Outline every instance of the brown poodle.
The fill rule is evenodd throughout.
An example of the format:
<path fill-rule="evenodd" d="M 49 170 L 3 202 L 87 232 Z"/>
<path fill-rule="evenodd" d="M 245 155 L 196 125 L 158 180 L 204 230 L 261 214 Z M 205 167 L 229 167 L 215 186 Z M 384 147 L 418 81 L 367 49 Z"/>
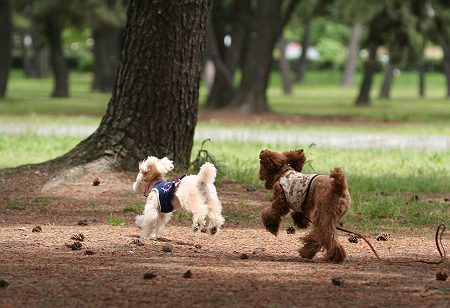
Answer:
<path fill-rule="evenodd" d="M 347 257 L 344 249 L 337 239 L 336 228 L 350 206 L 351 200 L 345 175 L 341 168 L 335 167 L 329 175 L 304 174 L 300 173 L 306 160 L 303 150 L 296 150 L 279 153 L 263 149 L 260 153 L 260 163 L 259 178 L 265 181 L 265 188 L 273 190 L 273 203 L 261 213 L 262 222 L 267 230 L 277 236 L 282 217 L 290 212 L 295 225 L 300 228 L 306 228 L 311 221 L 312 229 L 302 240 L 304 245 L 299 251 L 302 257 L 312 259 L 318 251 L 324 248 L 325 252 L 324 260 L 339 263 Z"/>

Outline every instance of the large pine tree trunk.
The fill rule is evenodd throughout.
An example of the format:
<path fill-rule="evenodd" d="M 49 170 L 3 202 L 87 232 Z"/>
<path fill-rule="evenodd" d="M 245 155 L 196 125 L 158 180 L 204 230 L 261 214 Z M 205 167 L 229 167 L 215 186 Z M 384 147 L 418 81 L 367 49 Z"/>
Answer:
<path fill-rule="evenodd" d="M 363 80 L 361 85 L 359 94 L 355 102 L 355 106 L 368 106 L 371 104 L 370 97 L 370 93 L 372 85 L 373 77 L 376 71 L 377 47 L 376 45 L 372 44 L 369 47 L 369 56 L 365 68 Z"/>
<path fill-rule="evenodd" d="M 390 94 L 394 78 L 394 74 L 396 66 L 396 65 L 392 63 L 388 63 L 384 73 L 384 78 L 380 92 L 379 97 L 379 98 L 384 99 L 390 99 Z"/>
<path fill-rule="evenodd" d="M 56 16 L 49 15 L 51 16 L 47 16 L 47 26 L 46 30 L 50 48 L 50 61 L 52 69 L 54 76 L 54 88 L 52 94 L 53 97 L 69 97 L 68 70 L 68 66 L 65 58 L 63 53 L 62 38 L 62 31 L 61 26 Z"/>
<path fill-rule="evenodd" d="M 113 88 L 115 80 L 119 61 L 121 38 L 121 29 L 117 26 L 107 23 L 98 16 L 94 16 L 93 25 L 92 24 L 94 43 L 94 48 L 93 52 L 94 56 L 93 75 L 94 75 L 92 89 L 103 92 L 111 92 Z"/>
<path fill-rule="evenodd" d="M 285 55 L 287 46 L 287 42 L 283 35 L 281 35 L 281 36 L 278 43 L 280 51 L 279 66 L 282 78 L 283 90 L 284 94 L 288 95 L 292 94 L 292 83 L 291 72 L 290 68 L 289 63 Z"/>
<path fill-rule="evenodd" d="M 342 87 L 349 87 L 353 85 L 354 76 L 356 72 L 357 64 L 359 49 L 360 42 L 363 30 L 362 24 L 360 22 L 356 22 L 352 28 L 351 35 L 348 47 L 348 53 L 342 83 Z"/>
<path fill-rule="evenodd" d="M 91 169 L 95 168 L 99 169 L 112 167 L 122 170 L 137 171 L 138 162 L 150 155 L 161 157 L 166 156 L 174 160 L 176 167 L 181 168 L 189 165 L 195 127 L 197 120 L 199 85 L 202 57 L 205 44 L 208 7 L 208 0 L 190 0 L 180 1 L 173 5 L 164 0 L 143 1 L 131 0 L 129 4 L 127 22 L 117 78 L 112 96 L 105 114 L 97 130 L 68 153 L 52 162 L 54 167 L 80 166 Z"/>
<path fill-rule="evenodd" d="M 11 36 L 12 31 L 11 10 L 10 0 L 0 0 L 0 98 L 4 97 L 6 94 L 7 85 L 11 63 L 11 49 L 12 45 Z"/>
<path fill-rule="evenodd" d="M 298 62 L 297 71 L 297 79 L 296 79 L 299 84 L 304 84 L 305 82 L 305 78 L 307 67 L 307 58 L 308 50 L 310 46 L 311 22 L 311 18 L 307 18 L 304 23 L 304 31 L 301 42 L 302 48 L 302 52 Z"/>

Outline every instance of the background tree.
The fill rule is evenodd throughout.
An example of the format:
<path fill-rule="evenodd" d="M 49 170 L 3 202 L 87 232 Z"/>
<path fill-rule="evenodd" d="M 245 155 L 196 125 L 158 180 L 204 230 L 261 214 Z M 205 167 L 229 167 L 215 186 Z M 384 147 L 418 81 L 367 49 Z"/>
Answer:
<path fill-rule="evenodd" d="M 208 27 L 207 52 L 209 58 L 212 59 L 216 69 L 212 88 L 206 100 L 206 107 L 212 109 L 216 109 L 228 106 L 232 100 L 236 92 L 237 88 L 234 83 L 234 78 L 236 71 L 240 68 L 245 56 L 245 43 L 248 35 L 249 27 L 249 23 L 252 15 L 251 0 L 236 0 L 228 2 L 216 0 L 213 4 L 211 12 L 210 21 L 211 26 Z M 224 41 L 225 35 L 229 40 L 229 46 L 225 46 Z"/>
<path fill-rule="evenodd" d="M 0 98 L 4 97 L 6 93 L 7 84 L 8 80 L 9 72 L 11 64 L 11 50 L 12 40 L 11 36 L 12 32 L 11 7 L 10 0 L 0 0 Z"/>
<path fill-rule="evenodd" d="M 307 68 L 307 60 L 308 50 L 311 44 L 311 37 L 312 23 L 314 18 L 313 14 L 314 15 L 319 5 L 324 5 L 323 1 L 315 0 L 305 0 L 300 2 L 298 9 L 295 12 L 295 14 L 292 19 L 293 21 L 293 25 L 302 29 L 301 34 L 300 42 L 301 46 L 301 53 L 296 65 L 296 82 L 302 85 L 305 81 L 305 77 Z"/>
<path fill-rule="evenodd" d="M 94 59 L 93 64 L 93 80 L 92 89 L 103 92 L 111 92 L 113 88 L 116 76 L 119 60 L 121 44 L 122 44 L 122 33 L 125 20 L 125 16 L 126 8 L 121 0 L 103 0 L 95 2 L 92 17 L 92 33 L 94 41 L 93 52 Z"/>
<path fill-rule="evenodd" d="M 232 103 L 235 106 L 239 107 L 242 112 L 249 113 L 255 113 L 266 112 L 270 110 L 267 100 L 266 91 L 269 79 L 272 61 L 272 54 L 274 46 L 300 0 L 280 1 L 282 0 L 261 0 L 256 3 L 254 17 L 252 21 L 250 36 L 247 41 L 246 56 L 246 60 L 242 69 L 242 79 L 237 93 Z"/>
<path fill-rule="evenodd" d="M 75 26 L 79 26 L 85 21 L 85 11 L 91 7 L 91 1 L 82 2 L 65 0 L 56 1 L 50 0 L 31 1 L 23 0 L 14 0 L 15 10 L 20 11 L 23 18 L 29 19 L 29 30 L 25 32 L 25 37 L 31 46 L 36 59 L 41 60 L 37 58 L 36 50 L 42 50 L 45 43 L 49 48 L 50 64 L 54 79 L 54 86 L 51 95 L 55 97 L 67 97 L 69 94 L 69 70 L 63 48 L 63 39 L 62 35 L 64 28 L 68 25 Z"/>
<path fill-rule="evenodd" d="M 146 1 L 130 0 L 116 85 L 106 112 L 97 130 L 68 153 L 48 163 L 53 169 L 75 167 L 74 172 L 89 169 L 99 170 L 113 168 L 121 170 L 136 170 L 138 162 L 149 155 L 161 157 L 166 156 L 173 159 L 177 167 L 186 167 L 189 163 L 197 117 L 200 68 L 205 43 L 208 7 L 207 0 L 187 0 L 169 3 L 165 0 Z"/>
<path fill-rule="evenodd" d="M 450 24 L 449 26 L 450 18 L 450 5 L 449 1 L 443 0 L 432 0 L 431 3 L 434 16 L 434 25 L 433 32 L 432 36 L 437 43 L 442 47 L 443 55 L 443 71 L 446 78 L 447 90 L 446 97 L 450 99 Z"/>
<path fill-rule="evenodd" d="M 364 27 L 373 17 L 377 12 L 380 5 L 376 2 L 368 0 L 335 0 L 333 4 L 332 12 L 336 12 L 337 19 L 351 27 L 351 32 L 347 47 L 347 59 L 345 65 L 342 81 L 341 83 L 343 87 L 350 87 L 353 83 L 357 67 L 360 48 L 360 44 L 363 34 Z"/>
<path fill-rule="evenodd" d="M 280 53 L 278 62 L 279 64 L 279 68 L 282 79 L 283 93 L 287 95 L 293 94 L 292 93 L 292 84 L 291 71 L 289 63 L 286 57 L 287 41 L 283 34 L 282 36 L 281 34 L 279 41 L 278 42 L 279 51 Z"/>

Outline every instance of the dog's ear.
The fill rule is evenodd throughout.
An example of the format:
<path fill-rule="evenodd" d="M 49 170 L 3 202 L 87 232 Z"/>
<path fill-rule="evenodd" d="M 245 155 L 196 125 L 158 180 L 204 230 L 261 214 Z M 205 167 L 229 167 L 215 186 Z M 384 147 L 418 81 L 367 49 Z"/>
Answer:
<path fill-rule="evenodd" d="M 303 149 L 299 149 L 291 151 L 287 151 L 283 153 L 286 158 L 287 163 L 292 167 L 295 171 L 300 172 L 302 171 L 304 164 L 306 160 L 306 157 L 304 153 Z"/>
<path fill-rule="evenodd" d="M 260 160 L 260 164 L 267 168 L 267 167 L 272 166 L 276 163 L 275 162 L 273 158 L 274 152 L 269 151 L 271 150 L 266 149 L 261 151 L 259 156 Z"/>
<path fill-rule="evenodd" d="M 160 158 L 159 163 L 160 163 L 158 168 L 160 172 L 164 174 L 174 169 L 173 161 L 168 159 L 169 158 L 165 157 L 161 159 Z"/>

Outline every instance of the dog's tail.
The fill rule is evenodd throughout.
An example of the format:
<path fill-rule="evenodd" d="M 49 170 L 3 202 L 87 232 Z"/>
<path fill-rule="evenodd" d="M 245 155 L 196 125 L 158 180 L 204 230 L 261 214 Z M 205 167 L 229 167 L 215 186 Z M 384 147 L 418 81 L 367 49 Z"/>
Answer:
<path fill-rule="evenodd" d="M 213 184 L 215 181 L 217 170 L 213 164 L 208 162 L 207 162 L 202 165 L 198 174 L 198 176 L 201 182 L 203 182 L 205 184 Z"/>
<path fill-rule="evenodd" d="M 333 183 L 333 189 L 337 192 L 343 192 L 348 189 L 348 186 L 345 174 L 341 168 L 338 166 L 331 170 L 330 177 L 334 180 Z"/>

